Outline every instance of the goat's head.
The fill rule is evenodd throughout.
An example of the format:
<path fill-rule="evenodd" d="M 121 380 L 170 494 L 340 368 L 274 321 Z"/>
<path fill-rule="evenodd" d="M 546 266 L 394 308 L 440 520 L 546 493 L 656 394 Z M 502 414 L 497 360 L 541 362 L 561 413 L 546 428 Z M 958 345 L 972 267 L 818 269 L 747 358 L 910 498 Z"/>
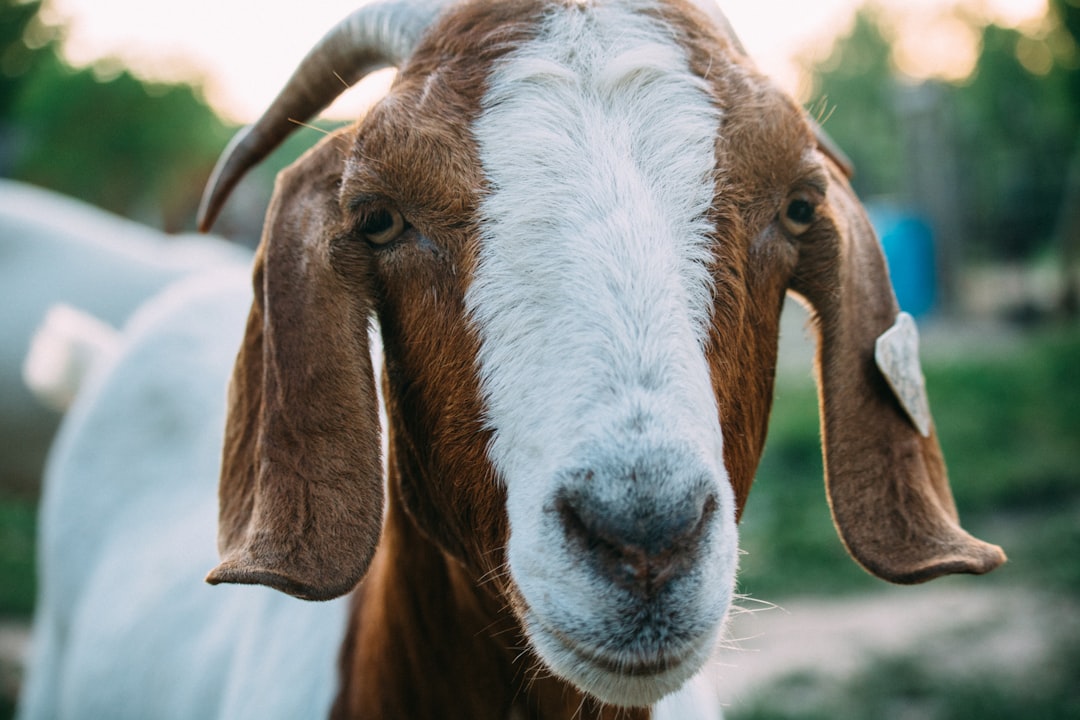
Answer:
<path fill-rule="evenodd" d="M 799 108 L 754 70 L 722 20 L 680 0 L 476 0 L 445 8 L 405 0 L 362 8 L 309 55 L 274 105 L 228 154 L 205 207 L 208 224 L 237 178 L 290 132 L 289 118 L 306 119 L 374 66 L 395 63 L 400 71 L 389 95 L 355 126 L 332 135 L 279 179 L 256 265 L 256 299 L 233 381 L 222 485 L 222 562 L 211 581 L 267 584 L 305 598 L 345 594 L 363 576 L 378 540 L 383 504 L 375 391 L 367 344 L 369 316 L 377 315 L 383 334 L 394 463 L 401 469 L 397 496 L 422 532 L 507 598 L 538 655 L 554 672 L 607 702 L 646 705 L 680 685 L 701 666 L 728 611 L 736 567 L 736 528 L 763 445 L 771 399 L 781 304 L 788 289 L 806 298 L 820 334 L 819 370 L 829 495 L 837 527 L 851 552 L 871 572 L 895 582 L 919 582 L 947 572 L 985 572 L 1003 560 L 1000 550 L 970 537 L 958 525 L 936 439 L 913 428 L 873 360 L 875 340 L 894 323 L 897 309 L 876 239 L 839 165 Z"/>

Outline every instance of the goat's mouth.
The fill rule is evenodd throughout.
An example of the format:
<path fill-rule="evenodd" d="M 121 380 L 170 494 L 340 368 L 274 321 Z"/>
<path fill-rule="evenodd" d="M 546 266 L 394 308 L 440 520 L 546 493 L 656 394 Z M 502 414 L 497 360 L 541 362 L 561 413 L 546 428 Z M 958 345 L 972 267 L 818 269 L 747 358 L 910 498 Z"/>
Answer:
<path fill-rule="evenodd" d="M 554 639 L 561 643 L 566 651 L 575 655 L 585 662 L 599 669 L 616 675 L 641 678 L 660 675 L 680 667 L 686 660 L 685 653 L 673 652 L 669 650 L 658 650 L 614 653 L 606 653 L 600 649 L 595 649 L 576 643 L 564 633 L 555 630 L 545 629 Z"/>
<path fill-rule="evenodd" d="M 615 648 L 577 638 L 542 621 L 537 614 L 525 608 L 524 618 L 530 642 L 549 669 L 581 690 L 608 704 L 630 707 L 648 706 L 677 690 L 700 669 L 711 654 L 717 632 L 707 632 L 697 638 L 647 647 L 636 643 L 624 648 Z"/>

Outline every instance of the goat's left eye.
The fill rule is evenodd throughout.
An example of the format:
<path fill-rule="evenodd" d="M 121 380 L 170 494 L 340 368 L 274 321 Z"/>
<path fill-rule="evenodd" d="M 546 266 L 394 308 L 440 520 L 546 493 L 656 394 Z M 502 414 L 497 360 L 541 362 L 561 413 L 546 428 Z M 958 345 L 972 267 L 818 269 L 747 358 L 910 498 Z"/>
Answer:
<path fill-rule="evenodd" d="M 797 236 L 805 232 L 815 220 L 817 209 L 816 202 L 804 193 L 795 193 L 788 198 L 780 218 L 785 228 L 793 235 Z"/>
<path fill-rule="evenodd" d="M 403 217 L 399 211 L 387 209 L 380 209 L 367 214 L 360 224 L 359 229 L 365 240 L 374 245 L 383 246 L 389 244 L 403 233 L 406 225 Z"/>

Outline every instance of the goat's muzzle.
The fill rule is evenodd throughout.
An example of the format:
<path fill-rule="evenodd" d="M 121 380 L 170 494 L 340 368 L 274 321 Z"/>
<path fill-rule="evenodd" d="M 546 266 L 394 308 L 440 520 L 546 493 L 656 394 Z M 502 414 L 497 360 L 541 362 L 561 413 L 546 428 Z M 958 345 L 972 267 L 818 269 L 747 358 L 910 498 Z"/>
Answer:
<path fill-rule="evenodd" d="M 510 569 L 519 589 L 516 605 L 535 648 L 553 671 L 606 702 L 629 706 L 650 704 L 682 685 L 706 661 L 730 604 L 737 555 L 732 492 L 725 473 L 713 454 L 691 443 L 645 437 L 634 432 L 615 440 L 616 433 L 606 436 L 607 443 L 583 442 L 570 453 L 576 461 L 549 475 L 546 498 L 537 509 L 510 515 L 521 519 L 511 532 Z"/>
<path fill-rule="evenodd" d="M 707 529 L 717 509 L 717 498 L 702 485 L 693 490 L 670 510 L 644 499 L 628 513 L 625 508 L 617 509 L 581 490 L 561 490 L 552 505 L 565 531 L 568 544 L 577 548 L 596 573 L 641 601 L 652 601 L 674 580 L 688 573 L 701 552 Z M 592 471 L 582 471 L 581 476 L 593 477 Z"/>

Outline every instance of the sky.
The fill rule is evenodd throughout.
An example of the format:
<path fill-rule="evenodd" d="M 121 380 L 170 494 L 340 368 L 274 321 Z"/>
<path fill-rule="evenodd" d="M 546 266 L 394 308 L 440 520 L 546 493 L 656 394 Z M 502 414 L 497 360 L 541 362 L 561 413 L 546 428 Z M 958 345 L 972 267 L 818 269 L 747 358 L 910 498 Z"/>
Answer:
<path fill-rule="evenodd" d="M 65 25 L 68 59 L 79 67 L 113 57 L 146 79 L 170 81 L 202 81 L 212 105 L 232 120 L 246 122 L 258 117 L 307 50 L 333 25 L 357 6 L 360 0 L 314 0 L 274 3 L 263 0 L 188 0 L 166 3 L 143 0 L 46 0 L 45 20 Z M 800 60 L 828 45 L 829 39 L 844 32 L 861 0 L 718 0 L 759 66 L 793 94 L 799 92 Z M 915 76 L 961 74 L 974 57 L 973 37 L 949 9 L 957 3 L 952 0 L 877 0 L 897 13 L 902 46 Z M 976 14 L 1012 26 L 1042 15 L 1047 0 L 955 0 Z M 363 89 L 327 112 L 334 117 L 347 117 L 393 76 L 383 72 Z"/>

